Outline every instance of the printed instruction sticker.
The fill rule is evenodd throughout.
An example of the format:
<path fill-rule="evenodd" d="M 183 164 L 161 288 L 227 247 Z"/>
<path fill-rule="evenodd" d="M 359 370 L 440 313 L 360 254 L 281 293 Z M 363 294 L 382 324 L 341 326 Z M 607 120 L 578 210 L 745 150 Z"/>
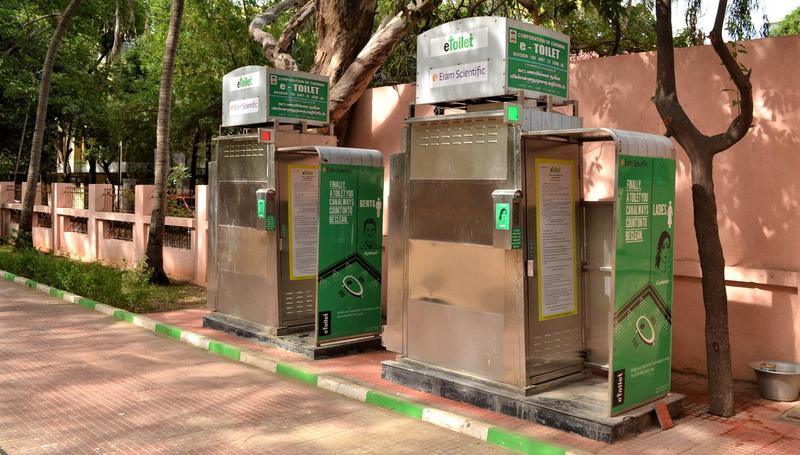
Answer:
<path fill-rule="evenodd" d="M 319 207 L 319 170 L 317 166 L 297 165 L 288 167 L 289 173 L 289 234 L 290 256 L 290 280 L 312 279 L 316 277 L 317 271 L 317 258 Z"/>
<path fill-rule="evenodd" d="M 539 248 L 537 252 L 538 269 L 539 321 L 578 314 L 577 299 L 577 246 L 575 216 L 575 202 L 576 180 L 574 162 L 569 160 L 536 159 L 534 164 L 536 177 L 536 229 Z"/>

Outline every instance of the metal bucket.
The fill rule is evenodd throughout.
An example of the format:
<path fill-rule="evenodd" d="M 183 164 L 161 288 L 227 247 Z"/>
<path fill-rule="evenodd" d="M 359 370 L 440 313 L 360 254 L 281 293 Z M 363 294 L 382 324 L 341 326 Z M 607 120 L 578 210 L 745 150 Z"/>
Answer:
<path fill-rule="evenodd" d="M 765 398 L 776 401 L 796 401 L 800 392 L 800 363 L 775 361 L 754 361 L 747 364 L 756 371 L 760 395 Z"/>

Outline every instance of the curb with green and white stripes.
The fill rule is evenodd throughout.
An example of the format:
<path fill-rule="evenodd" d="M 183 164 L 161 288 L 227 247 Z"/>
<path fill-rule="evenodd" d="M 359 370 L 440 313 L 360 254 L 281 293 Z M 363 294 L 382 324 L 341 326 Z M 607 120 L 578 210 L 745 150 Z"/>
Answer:
<path fill-rule="evenodd" d="M 291 364 L 277 361 L 257 352 L 219 341 L 193 332 L 85 298 L 5 271 L 0 270 L 2 279 L 26 286 L 54 297 L 110 316 L 167 337 L 172 338 L 232 360 L 314 386 L 409 417 L 419 420 L 524 454 L 559 455 L 569 454 L 566 450 L 512 431 L 450 412 L 428 407 L 401 396 L 384 393 L 338 377 L 312 372 Z"/>

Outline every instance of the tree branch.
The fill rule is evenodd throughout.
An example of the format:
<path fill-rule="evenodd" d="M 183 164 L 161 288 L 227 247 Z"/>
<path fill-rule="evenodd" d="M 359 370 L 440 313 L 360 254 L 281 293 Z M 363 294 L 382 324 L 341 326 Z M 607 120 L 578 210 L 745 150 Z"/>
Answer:
<path fill-rule="evenodd" d="M 656 14 L 657 18 L 656 25 L 657 41 L 656 92 L 653 100 L 667 130 L 666 135 L 675 137 L 696 140 L 703 136 L 691 121 L 681 105 L 677 95 L 671 19 L 671 0 L 656 0 Z"/>
<path fill-rule="evenodd" d="M 710 37 L 712 45 L 734 83 L 740 96 L 739 105 L 739 114 L 730 124 L 726 132 L 710 137 L 714 155 L 729 148 L 744 137 L 752 125 L 753 121 L 753 102 L 752 87 L 749 77 L 749 71 L 744 70 L 736 60 L 728 46 L 724 42 L 722 36 L 722 27 L 727 9 L 727 0 L 720 0 L 714 25 Z"/>
<path fill-rule="evenodd" d="M 273 58 L 276 68 L 291 70 L 298 70 L 296 61 L 290 54 L 291 46 L 295 39 L 299 31 L 316 10 L 314 1 L 310 0 L 305 5 L 300 8 L 284 29 L 278 40 L 276 47 L 273 53 Z"/>
<path fill-rule="evenodd" d="M 282 14 L 289 9 L 299 7 L 306 3 L 306 0 L 284 0 L 279 3 L 271 7 L 254 18 L 249 25 L 248 30 L 250 35 L 262 48 L 266 59 L 271 62 L 273 61 L 273 53 L 277 43 L 274 37 L 269 33 L 263 30 L 267 26 L 271 24 Z"/>
<path fill-rule="evenodd" d="M 541 17 L 539 12 L 539 8 L 537 0 L 518 0 L 519 4 L 528 11 L 535 25 L 541 25 Z"/>
<path fill-rule="evenodd" d="M 382 23 L 355 59 L 332 89 L 330 95 L 330 120 L 333 124 L 341 120 L 369 84 L 377 70 L 382 66 L 397 44 L 408 32 L 411 26 L 417 23 L 428 13 L 434 10 L 438 5 L 440 0 L 417 0 L 411 2 L 394 16 Z"/>

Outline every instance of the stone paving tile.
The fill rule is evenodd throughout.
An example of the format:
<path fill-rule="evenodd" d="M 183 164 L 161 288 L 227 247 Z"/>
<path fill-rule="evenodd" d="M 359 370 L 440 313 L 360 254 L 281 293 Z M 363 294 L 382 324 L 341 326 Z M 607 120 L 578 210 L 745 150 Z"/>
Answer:
<path fill-rule="evenodd" d="M 10 454 L 91 453 L 116 454 L 205 453 L 234 454 L 243 453 L 500 453 L 504 450 L 456 433 L 230 361 L 152 333 L 10 283 L 0 282 L 0 447 Z"/>

